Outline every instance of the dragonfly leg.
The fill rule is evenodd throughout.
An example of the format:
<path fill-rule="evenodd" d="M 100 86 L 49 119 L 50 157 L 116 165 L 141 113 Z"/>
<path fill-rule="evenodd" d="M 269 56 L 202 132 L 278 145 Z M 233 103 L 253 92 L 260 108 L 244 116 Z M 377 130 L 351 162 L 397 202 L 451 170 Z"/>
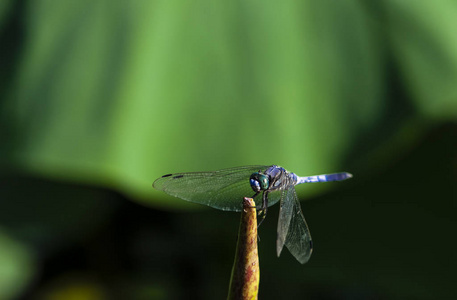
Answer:
<path fill-rule="evenodd" d="M 257 192 L 250 198 L 255 199 L 255 197 L 260 193 L 258 192 Z M 252 206 L 252 208 L 256 208 L 257 210 L 257 206 Z"/>
<path fill-rule="evenodd" d="M 261 218 L 260 222 L 258 224 L 258 228 L 265 219 L 267 213 L 268 203 L 268 192 L 266 191 L 265 190 L 262 196 L 262 204 L 261 208 L 259 212 L 259 216 L 260 214 L 262 215 Z"/>

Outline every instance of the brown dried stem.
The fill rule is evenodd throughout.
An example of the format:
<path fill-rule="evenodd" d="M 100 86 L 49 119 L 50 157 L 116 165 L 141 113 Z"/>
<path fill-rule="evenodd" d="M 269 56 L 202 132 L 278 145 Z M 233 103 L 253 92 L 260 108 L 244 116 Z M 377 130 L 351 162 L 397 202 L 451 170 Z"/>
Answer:
<path fill-rule="evenodd" d="M 244 208 L 242 213 L 239 230 L 236 252 L 234 264 L 232 270 L 228 300 L 239 299 L 257 299 L 258 293 L 260 273 L 259 268 L 259 263 L 257 243 L 257 218 L 255 202 L 252 198 L 244 198 L 243 203 Z"/>

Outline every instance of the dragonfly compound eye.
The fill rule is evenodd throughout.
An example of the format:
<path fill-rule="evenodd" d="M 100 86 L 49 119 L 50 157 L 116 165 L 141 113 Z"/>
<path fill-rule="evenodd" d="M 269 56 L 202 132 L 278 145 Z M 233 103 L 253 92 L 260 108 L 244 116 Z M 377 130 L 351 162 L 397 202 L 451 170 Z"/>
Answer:
<path fill-rule="evenodd" d="M 270 184 L 269 183 L 269 177 L 267 175 L 259 174 L 259 180 L 260 186 L 262 190 L 266 190 L 268 189 Z"/>
<path fill-rule="evenodd" d="M 258 177 L 259 177 L 259 173 L 257 171 L 250 176 L 250 183 L 251 187 L 255 192 L 259 192 L 261 189 Z"/>
<path fill-rule="evenodd" d="M 269 177 L 266 175 L 261 174 L 257 172 L 254 172 L 250 177 L 250 183 L 251 187 L 255 192 L 259 192 L 261 190 L 265 190 L 269 188 Z"/>

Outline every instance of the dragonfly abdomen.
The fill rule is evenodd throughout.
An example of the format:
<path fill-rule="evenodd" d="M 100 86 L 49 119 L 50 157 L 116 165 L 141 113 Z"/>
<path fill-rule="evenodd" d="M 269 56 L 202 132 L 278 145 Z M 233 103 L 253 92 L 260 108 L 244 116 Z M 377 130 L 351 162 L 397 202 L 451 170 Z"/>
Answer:
<path fill-rule="evenodd" d="M 342 173 L 327 174 L 311 176 L 303 177 L 298 177 L 297 180 L 297 184 L 306 183 L 327 182 L 336 181 L 340 181 L 351 178 L 352 174 L 345 172 L 340 172 Z"/>

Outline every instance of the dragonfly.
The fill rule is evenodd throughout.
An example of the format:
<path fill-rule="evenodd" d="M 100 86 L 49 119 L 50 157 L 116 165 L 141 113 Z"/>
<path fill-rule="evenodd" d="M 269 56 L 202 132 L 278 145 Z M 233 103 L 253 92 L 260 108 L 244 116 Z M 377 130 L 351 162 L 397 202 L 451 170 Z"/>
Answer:
<path fill-rule="evenodd" d="M 227 211 L 243 211 L 242 199 L 251 195 L 254 200 L 262 218 L 258 225 L 264 220 L 268 207 L 280 202 L 279 218 L 277 228 L 276 252 L 279 257 L 285 245 L 294 257 L 303 264 L 309 260 L 313 250 L 313 244 L 309 229 L 305 219 L 296 193 L 295 186 L 304 183 L 310 183 L 340 181 L 351 178 L 352 174 L 345 172 L 301 177 L 277 165 L 266 166 L 262 165 L 254 165 L 230 168 L 207 172 L 194 172 L 166 174 L 154 181 L 153 187 L 170 195 L 184 200 L 209 206 L 216 209 Z"/>

